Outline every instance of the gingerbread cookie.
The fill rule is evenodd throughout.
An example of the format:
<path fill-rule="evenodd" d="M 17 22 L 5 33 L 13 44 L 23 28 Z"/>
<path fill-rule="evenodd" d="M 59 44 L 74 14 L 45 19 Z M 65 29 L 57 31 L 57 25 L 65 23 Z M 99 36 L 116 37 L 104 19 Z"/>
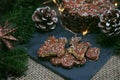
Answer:
<path fill-rule="evenodd" d="M 79 43 L 80 42 L 82 38 L 80 37 L 72 37 L 69 43 L 70 45 Z"/>
<path fill-rule="evenodd" d="M 101 48 L 97 48 L 95 47 L 93 48 L 89 48 L 86 54 L 86 57 L 90 60 L 94 60 L 95 61 L 99 59 L 100 49 Z"/>
<path fill-rule="evenodd" d="M 65 68 L 71 68 L 75 65 L 80 65 L 80 66 L 85 64 L 86 60 L 84 56 L 83 60 L 78 60 L 72 55 L 68 53 L 63 56 L 61 57 L 56 57 L 51 59 L 51 63 L 56 66 L 60 66 L 60 65 Z"/>
<path fill-rule="evenodd" d="M 74 55 L 78 60 L 82 60 L 84 57 L 84 56 L 88 49 L 91 45 L 89 42 L 80 42 L 82 43 L 74 44 L 67 49 L 69 53 Z"/>
<path fill-rule="evenodd" d="M 65 52 L 65 44 L 67 41 L 67 39 L 65 38 L 61 38 L 57 39 L 53 36 L 52 36 L 48 37 L 48 38 L 44 43 L 39 49 L 38 54 L 40 57 L 53 56 L 60 56 L 64 54 Z"/>

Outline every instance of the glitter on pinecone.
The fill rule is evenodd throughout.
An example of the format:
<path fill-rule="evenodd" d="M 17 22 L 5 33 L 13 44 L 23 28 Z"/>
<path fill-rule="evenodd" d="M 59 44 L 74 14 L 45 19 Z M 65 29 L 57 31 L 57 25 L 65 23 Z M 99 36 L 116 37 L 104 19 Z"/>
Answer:
<path fill-rule="evenodd" d="M 2 26 L 0 26 L 0 43 L 3 43 L 8 49 L 12 49 L 13 47 L 11 43 L 9 42 L 12 41 L 18 41 L 18 39 L 17 39 L 13 36 L 10 34 L 16 30 L 16 28 L 11 29 L 10 27 L 9 29 L 9 24 L 7 20 L 5 24 L 2 28 Z M 0 48 L 1 48 L 1 47 L 0 46 Z"/>
<path fill-rule="evenodd" d="M 58 23 L 58 18 L 56 16 L 56 11 L 47 6 L 45 7 L 37 8 L 34 12 L 32 16 L 32 20 L 34 21 L 37 28 L 43 31 L 45 31 L 54 30 L 56 26 L 57 21 Z"/>
<path fill-rule="evenodd" d="M 108 10 L 103 13 L 100 17 L 100 21 L 98 25 L 102 30 L 102 32 L 108 36 L 115 36 L 120 35 L 120 10 L 116 9 L 112 10 Z"/>

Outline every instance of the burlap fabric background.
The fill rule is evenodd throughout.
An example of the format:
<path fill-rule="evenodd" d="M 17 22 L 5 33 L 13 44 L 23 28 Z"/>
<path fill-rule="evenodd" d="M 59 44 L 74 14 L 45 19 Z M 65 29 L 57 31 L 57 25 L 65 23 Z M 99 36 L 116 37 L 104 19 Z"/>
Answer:
<path fill-rule="evenodd" d="M 46 68 L 40 64 L 37 63 L 33 60 L 29 58 L 28 66 L 28 70 L 26 71 L 26 75 L 15 79 L 18 80 L 66 80 L 64 79 L 55 73 Z M 120 55 L 113 55 L 101 69 L 96 73 L 91 80 L 120 80 Z"/>

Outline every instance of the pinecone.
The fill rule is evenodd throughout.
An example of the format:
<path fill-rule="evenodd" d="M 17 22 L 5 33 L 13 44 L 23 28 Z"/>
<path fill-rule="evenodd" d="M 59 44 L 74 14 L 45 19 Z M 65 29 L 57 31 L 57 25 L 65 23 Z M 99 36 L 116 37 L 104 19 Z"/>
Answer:
<path fill-rule="evenodd" d="M 44 31 L 47 31 L 55 29 L 57 21 L 58 21 L 58 18 L 56 16 L 56 11 L 47 6 L 45 7 L 37 8 L 34 12 L 32 16 L 32 20 L 34 21 L 37 28 Z"/>
<path fill-rule="evenodd" d="M 120 10 L 116 9 L 112 10 L 108 10 L 103 13 L 100 17 L 100 21 L 98 25 L 102 30 L 102 32 L 108 36 L 115 36 L 120 35 Z"/>

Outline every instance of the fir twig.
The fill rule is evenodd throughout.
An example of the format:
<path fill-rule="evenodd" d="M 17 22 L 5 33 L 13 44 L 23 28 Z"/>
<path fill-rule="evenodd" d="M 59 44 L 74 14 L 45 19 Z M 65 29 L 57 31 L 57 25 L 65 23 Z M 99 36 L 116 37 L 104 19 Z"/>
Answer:
<path fill-rule="evenodd" d="M 101 33 L 100 33 L 97 38 L 97 40 L 98 44 L 99 44 L 103 47 L 114 47 L 117 40 L 117 37 L 114 36 L 112 37 L 107 36 Z"/>
<path fill-rule="evenodd" d="M 0 25 L 2 25 L 2 23 L 3 23 L 7 20 L 9 21 L 11 26 L 9 27 L 15 26 L 13 27 L 17 27 L 17 31 L 13 34 L 13 36 L 18 37 L 19 41 L 20 42 L 15 43 L 14 46 L 19 45 L 25 44 L 30 39 L 33 32 L 35 31 L 33 22 L 32 21 L 31 17 L 35 9 L 39 6 L 39 2 L 32 0 L 11 0 L 13 1 L 7 0 L 4 0 L 0 1 L 0 11 L 5 13 L 4 14 L 4 16 L 3 14 L 0 21 Z M 14 76 L 17 76 L 22 75 L 27 68 L 27 64 L 28 58 L 26 49 L 22 47 L 17 47 L 12 50 L 8 51 L 5 49 L 0 50 L 0 80 L 4 79 L 4 78 L 10 74 Z M 0 42 L 0 48 L 2 44 Z"/>
<path fill-rule="evenodd" d="M 0 65 L 2 65 L 0 68 L 0 72 L 6 72 L 4 74 L 5 76 L 7 71 L 7 75 L 19 76 L 23 74 L 26 69 L 27 71 L 27 63 L 28 59 L 27 50 L 25 48 L 21 47 L 17 47 L 15 48 L 14 49 L 10 51 L 4 52 L 0 51 L 2 52 L 0 55 L 1 60 L 0 61 Z"/>
<path fill-rule="evenodd" d="M 116 54 L 120 54 L 120 40 L 119 38 L 116 42 L 115 47 L 115 52 Z"/>
<path fill-rule="evenodd" d="M 20 44 L 24 44 L 29 41 L 29 38 L 30 40 L 32 34 L 35 30 L 34 24 L 31 18 L 32 15 L 34 11 L 37 7 L 38 6 L 38 2 L 36 0 L 36 2 L 33 0 L 16 0 L 16 4 L 15 2 L 14 6 L 13 10 L 12 10 L 8 13 L 2 16 L 2 20 L 1 22 L 2 24 L 5 20 L 9 20 L 10 24 L 13 25 L 18 28 L 16 32 L 15 31 L 14 36 L 19 38 L 20 42 Z"/>

